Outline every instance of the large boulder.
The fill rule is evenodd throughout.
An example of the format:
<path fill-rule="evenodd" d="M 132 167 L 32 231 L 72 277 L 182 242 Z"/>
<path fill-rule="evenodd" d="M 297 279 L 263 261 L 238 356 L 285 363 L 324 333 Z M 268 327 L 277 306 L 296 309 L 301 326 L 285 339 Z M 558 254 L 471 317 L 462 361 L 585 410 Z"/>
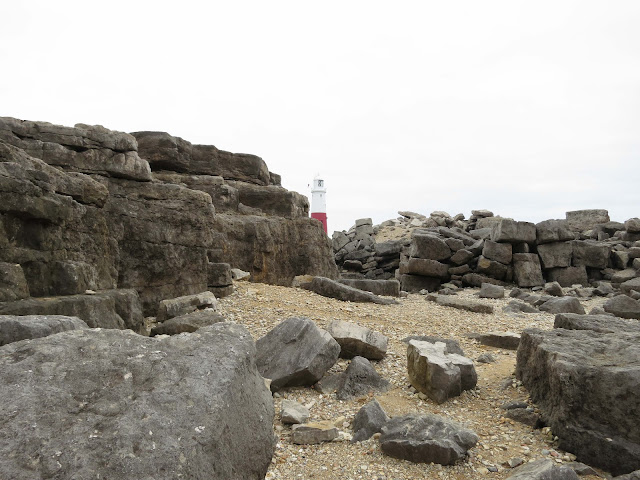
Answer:
<path fill-rule="evenodd" d="M 163 335 L 176 335 L 182 333 L 191 333 L 201 328 L 225 321 L 224 317 L 212 309 L 207 309 L 203 310 L 197 310 L 191 313 L 174 317 L 155 326 L 151 329 L 150 336 Z"/>
<path fill-rule="evenodd" d="M 636 332 L 640 333 L 640 322 L 633 320 L 628 320 L 608 315 L 596 315 L 592 314 L 586 315 L 571 313 L 556 314 L 554 324 L 554 328 L 562 328 L 572 330 L 589 330 L 602 333 L 627 332 Z"/>
<path fill-rule="evenodd" d="M 343 374 L 337 389 L 336 398 L 340 400 L 349 400 L 356 397 L 366 396 L 372 392 L 386 392 L 390 387 L 390 382 L 380 376 L 370 362 L 365 357 L 356 356 L 351 361 L 345 372 Z"/>
<path fill-rule="evenodd" d="M 494 278 L 498 280 L 504 280 L 506 276 L 508 271 L 508 267 L 502 263 L 480 256 L 477 263 L 476 268 L 478 274 L 485 275 L 489 277 Z"/>
<path fill-rule="evenodd" d="M 576 240 L 572 242 L 573 244 L 573 255 L 572 264 L 575 266 L 582 266 L 603 269 L 608 266 L 611 249 L 611 246 L 599 242 L 591 241 L 582 241 Z"/>
<path fill-rule="evenodd" d="M 620 290 L 624 293 L 628 295 L 633 291 L 635 291 L 640 292 L 640 277 L 638 277 L 626 281 L 620 284 Z"/>
<path fill-rule="evenodd" d="M 22 316 L 0 315 L 0 346 L 22 340 L 43 337 L 64 331 L 88 328 L 87 324 L 83 321 L 76 317 L 72 317 L 56 315 L 32 315 Z"/>
<path fill-rule="evenodd" d="M 439 261 L 448 259 L 452 256 L 452 252 L 450 248 L 444 240 L 433 235 L 421 234 L 414 234 L 412 237 L 411 251 L 411 256 L 424 259 Z"/>
<path fill-rule="evenodd" d="M 573 251 L 573 246 L 571 242 L 555 242 L 553 243 L 547 243 L 542 245 L 538 245 L 538 252 L 543 268 L 548 269 L 552 268 L 567 267 L 571 266 Z"/>
<path fill-rule="evenodd" d="M 452 397 L 460 395 L 462 391 L 474 388 L 477 382 L 477 374 L 472 360 L 461 355 L 449 352 L 445 343 L 439 342 L 434 343 L 417 340 L 410 340 L 407 352 L 407 360 L 408 374 L 410 382 L 415 389 L 423 393 L 436 402 L 441 403 Z"/>
<path fill-rule="evenodd" d="M 528 222 L 521 222 L 508 219 L 502 219 L 493 225 L 491 235 L 491 240 L 495 242 L 522 243 L 534 243 L 536 240 L 536 228 L 535 224 Z"/>
<path fill-rule="evenodd" d="M 394 417 L 382 427 L 382 434 L 379 440 L 383 454 L 417 463 L 436 463 L 444 465 L 451 465 L 460 460 L 465 458 L 467 451 L 475 445 L 479 438 L 473 431 L 463 428 L 458 424 L 437 415 L 408 414 L 404 416 Z"/>
<path fill-rule="evenodd" d="M 507 478 L 511 480 L 580 480 L 578 474 L 568 466 L 559 465 L 551 459 L 546 459 L 542 458 L 527 463 L 519 467 Z"/>
<path fill-rule="evenodd" d="M 537 307 L 542 311 L 555 314 L 566 313 L 585 314 L 585 310 L 578 299 L 574 297 L 554 297 Z"/>
<path fill-rule="evenodd" d="M 159 339 L 144 337 L 128 331 L 101 330 L 76 330 L 38 339 L 14 343 L 0 348 L 0 401 L 3 407 L 0 411 L 0 470 L 2 478 L 21 479 L 46 478 L 173 479 L 182 477 L 196 479 L 264 478 L 275 448 L 272 426 L 274 411 L 271 395 L 254 364 L 255 348 L 249 332 L 239 325 L 224 323 L 194 333 Z"/>
<path fill-rule="evenodd" d="M 420 276 L 421 275 L 400 274 L 398 278 L 400 282 L 401 290 L 411 293 L 415 293 L 424 290 L 431 292 L 436 291 L 440 286 L 441 282 L 440 278 Z"/>
<path fill-rule="evenodd" d="M 380 432 L 382 428 L 389 420 L 389 418 L 382 407 L 375 398 L 365 405 L 359 410 L 354 418 L 352 425 L 353 431 L 352 443 L 363 441 L 368 439 L 376 433 Z"/>
<path fill-rule="evenodd" d="M 634 299 L 624 294 L 615 296 L 607 300 L 603 305 L 605 311 L 613 314 L 618 317 L 633 319 L 640 319 L 640 301 Z"/>
<path fill-rule="evenodd" d="M 199 310 L 210 309 L 214 311 L 217 309 L 218 302 L 214 294 L 208 291 L 201 292 L 201 293 L 163 300 L 159 303 L 156 319 L 159 322 L 163 322 L 174 317 L 185 315 Z"/>
<path fill-rule="evenodd" d="M 418 275 L 443 279 L 448 278 L 449 273 L 448 272 L 449 269 L 447 265 L 438 261 L 429 259 L 417 258 L 411 257 L 406 264 L 400 264 L 400 273 L 405 274 Z"/>
<path fill-rule="evenodd" d="M 528 329 L 523 331 L 517 355 L 516 375 L 528 390 L 532 401 L 540 408 L 543 416 L 559 440 L 559 447 L 577 455 L 578 459 L 617 475 L 640 469 L 640 399 L 637 394 L 640 387 L 640 332 L 599 333 L 587 330 L 570 330 L 559 328 L 551 331 Z"/>
<path fill-rule="evenodd" d="M 0 262 L 0 302 L 19 300 L 29 297 L 29 291 L 22 267 L 18 264 Z"/>
<path fill-rule="evenodd" d="M 536 236 L 538 245 L 556 242 L 562 242 L 574 239 L 574 233 L 570 230 L 568 222 L 565 220 L 547 220 L 536 224 Z"/>
<path fill-rule="evenodd" d="M 259 371 L 262 376 L 271 380 L 271 390 L 276 391 L 287 386 L 309 386 L 321 379 L 325 372 L 335 364 L 340 352 L 340 346 L 331 336 L 328 332 L 317 327 L 314 322 L 309 319 L 292 317 L 282 322 L 256 342 L 257 355 L 256 362 Z"/>
<path fill-rule="evenodd" d="M 592 229 L 598 225 L 604 224 L 609 222 L 610 218 L 607 210 L 601 209 L 593 209 L 589 210 L 579 210 L 566 212 L 566 219 L 570 229 L 577 231 L 584 231 Z"/>
<path fill-rule="evenodd" d="M 588 276 L 585 266 L 578 266 L 580 267 L 553 268 L 545 271 L 545 273 L 549 282 L 556 282 L 565 287 L 570 287 L 577 284 L 586 285 L 588 284 Z"/>
<path fill-rule="evenodd" d="M 337 341 L 340 346 L 340 357 L 347 358 L 352 358 L 356 356 L 360 356 L 372 360 L 380 360 L 386 355 L 388 338 L 382 334 L 365 327 L 353 323 L 340 320 L 333 320 L 327 328 L 327 332 Z"/>
<path fill-rule="evenodd" d="M 507 265 L 511 263 L 512 257 L 512 245 L 508 243 L 498 243 L 490 240 L 486 240 L 482 252 L 482 256 L 490 260 L 494 260 L 503 264 Z"/>
<path fill-rule="evenodd" d="M 393 279 L 385 280 L 363 279 L 348 279 L 340 278 L 339 282 L 354 288 L 370 292 L 376 295 L 389 296 L 399 296 L 400 288 L 400 284 L 398 280 Z"/>

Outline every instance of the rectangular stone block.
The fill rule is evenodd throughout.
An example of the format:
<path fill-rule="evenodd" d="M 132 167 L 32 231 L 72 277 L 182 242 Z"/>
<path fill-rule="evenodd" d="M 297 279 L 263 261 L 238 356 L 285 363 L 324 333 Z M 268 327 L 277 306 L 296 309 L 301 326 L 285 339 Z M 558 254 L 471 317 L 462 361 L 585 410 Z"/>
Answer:
<path fill-rule="evenodd" d="M 542 245 L 538 245 L 538 252 L 543 268 L 547 269 L 561 267 L 567 267 L 571 266 L 573 251 L 573 246 L 571 242 L 555 242 L 553 243 L 547 243 Z"/>
<path fill-rule="evenodd" d="M 491 241 L 498 242 L 519 243 L 517 242 L 534 243 L 536 240 L 536 225 L 530 222 L 520 222 L 508 219 L 503 219 L 493 225 L 491 236 Z"/>
<path fill-rule="evenodd" d="M 540 261 L 540 260 L 537 254 L 529 254 L 523 253 L 521 254 L 514 254 L 513 259 L 514 275 L 517 285 L 521 287 L 525 287 L 542 286 L 544 283 Z"/>

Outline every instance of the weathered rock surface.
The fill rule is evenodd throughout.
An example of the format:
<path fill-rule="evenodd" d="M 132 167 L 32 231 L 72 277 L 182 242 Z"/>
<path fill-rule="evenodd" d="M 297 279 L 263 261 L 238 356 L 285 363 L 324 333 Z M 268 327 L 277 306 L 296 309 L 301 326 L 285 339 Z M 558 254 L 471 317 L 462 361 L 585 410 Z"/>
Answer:
<path fill-rule="evenodd" d="M 624 282 L 620 285 L 620 290 L 624 293 L 628 295 L 633 291 L 636 290 L 634 291 L 640 292 L 640 276 L 639 278 L 635 278 Z"/>
<path fill-rule="evenodd" d="M 618 317 L 633 319 L 640 319 L 640 301 L 634 299 L 626 295 L 618 295 L 609 299 L 604 303 L 603 307 L 605 311 L 613 314 Z"/>
<path fill-rule="evenodd" d="M 585 314 L 586 312 L 578 299 L 574 297 L 556 297 L 546 301 L 538 307 L 542 311 L 555 314 L 566 313 Z"/>
<path fill-rule="evenodd" d="M 328 420 L 294 425 L 292 431 L 291 441 L 295 444 L 317 444 L 334 440 L 339 436 L 339 430 L 329 421 Z"/>
<path fill-rule="evenodd" d="M 224 317 L 216 312 L 212 309 L 206 309 L 204 310 L 198 310 L 187 314 L 174 317 L 159 324 L 153 327 L 150 332 L 151 336 L 162 335 L 176 335 L 182 333 L 191 333 L 201 328 L 225 321 Z"/>
<path fill-rule="evenodd" d="M 13 301 L 23 299 L 29 297 L 29 289 L 22 268 L 19 264 L 15 264 L 0 262 L 0 302 Z"/>
<path fill-rule="evenodd" d="M 314 277 L 311 283 L 303 285 L 303 288 L 306 288 L 318 294 L 326 297 L 333 298 L 344 301 L 359 302 L 367 302 L 385 305 L 396 304 L 396 300 L 380 297 L 370 292 L 357 289 L 328 278 L 322 277 Z"/>
<path fill-rule="evenodd" d="M 446 243 L 445 241 L 435 236 L 422 234 L 415 234 L 412 238 L 412 243 L 411 256 L 423 259 L 428 259 L 436 261 L 445 260 L 452 256 L 452 251 Z"/>
<path fill-rule="evenodd" d="M 390 383 L 379 375 L 367 358 L 356 356 L 351 361 L 344 374 L 336 393 L 336 397 L 340 400 L 347 400 L 366 395 L 372 392 L 378 393 L 387 391 L 390 387 Z"/>
<path fill-rule="evenodd" d="M 498 348 L 514 350 L 518 348 L 520 341 L 520 335 L 513 332 L 488 332 L 481 334 L 475 334 L 471 337 L 479 341 L 481 344 Z"/>
<path fill-rule="evenodd" d="M 288 386 L 309 386 L 321 379 L 325 372 L 335 364 L 340 352 L 340 346 L 326 330 L 319 329 L 310 319 L 293 317 L 282 322 L 264 336 L 257 340 L 256 345 L 257 354 L 256 361 L 258 370 L 262 376 L 271 380 L 271 390 L 275 391 Z"/>
<path fill-rule="evenodd" d="M 419 463 L 428 463 L 432 462 L 444 465 L 450 465 L 464 458 L 468 450 L 477 444 L 478 437 L 473 431 L 463 428 L 457 424 L 436 415 L 428 415 L 411 414 L 392 418 L 382 429 L 380 440 L 381 449 L 386 455 Z"/>
<path fill-rule="evenodd" d="M 218 302 L 214 294 L 208 291 L 196 294 L 163 300 L 162 300 L 158 307 L 157 316 L 156 321 L 163 322 L 174 317 L 181 316 L 191 313 L 198 310 L 209 309 L 216 310 Z"/>
<path fill-rule="evenodd" d="M 494 224 L 491 233 L 491 240 L 495 242 L 522 243 L 534 243 L 536 240 L 536 228 L 535 224 L 528 222 L 521 222 L 508 219 L 503 219 Z"/>
<path fill-rule="evenodd" d="M 274 410 L 272 398 L 254 364 L 254 344 L 248 331 L 241 326 L 226 323 L 203 329 L 193 334 L 153 339 L 124 331 L 104 330 L 77 330 L 0 347 L 0 396 L 3 407 L 0 411 L 0 470 L 3 478 L 19 479 L 50 478 L 172 479 L 182 477 L 195 479 L 264 478 L 276 445 L 272 431 Z"/>
<path fill-rule="evenodd" d="M 285 424 L 298 424 L 305 423 L 308 419 L 310 415 L 309 409 L 299 403 L 292 400 L 284 399 L 283 398 L 281 406 L 281 421 Z"/>
<path fill-rule="evenodd" d="M 389 418 L 382 407 L 376 399 L 373 399 L 359 410 L 354 419 L 352 425 L 353 432 L 352 443 L 363 441 L 368 439 L 376 433 L 381 432 L 382 428 L 389 420 Z"/>
<path fill-rule="evenodd" d="M 599 333 L 585 330 L 568 330 L 559 328 L 551 331 L 528 329 L 523 332 L 517 356 L 516 374 L 530 393 L 530 398 L 538 406 L 551 429 L 559 438 L 559 447 L 577 455 L 578 459 L 617 475 L 635 470 L 640 467 L 640 400 L 636 394 L 640 386 L 640 332 Z"/>
<path fill-rule="evenodd" d="M 413 387 L 438 403 L 442 403 L 449 398 L 460 395 L 461 391 L 474 388 L 477 382 L 477 374 L 472 360 L 457 354 L 448 352 L 446 344 L 440 342 L 432 343 L 416 340 L 410 340 L 407 352 L 407 363 L 409 380 Z"/>
<path fill-rule="evenodd" d="M 562 242 L 574 239 L 574 233 L 570 230 L 568 222 L 565 220 L 547 220 L 536 224 L 536 233 L 538 245 L 555 242 Z"/>
<path fill-rule="evenodd" d="M 512 245 L 508 243 L 498 243 L 490 240 L 486 240 L 482 252 L 482 256 L 490 260 L 494 260 L 501 263 L 506 265 L 511 263 L 512 257 Z"/>
<path fill-rule="evenodd" d="M 352 358 L 356 356 L 360 356 L 372 360 L 380 360 L 386 355 L 388 338 L 382 334 L 365 327 L 360 326 L 354 323 L 338 320 L 333 320 L 327 328 L 327 332 L 337 341 L 340 346 L 340 357 L 347 358 Z"/>
<path fill-rule="evenodd" d="M 554 268 L 563 268 L 570 267 L 572 263 L 573 250 L 573 246 L 571 242 L 556 242 L 552 243 L 547 243 L 542 245 L 538 245 L 538 253 L 543 268 L 547 269 Z"/>
<path fill-rule="evenodd" d="M 584 315 L 569 313 L 557 314 L 554 323 L 554 328 L 562 328 L 572 330 L 589 330 L 602 333 L 627 332 L 636 332 L 640 333 L 640 322 L 633 320 L 627 320 L 620 318 L 607 315 Z"/>
<path fill-rule="evenodd" d="M 505 290 L 504 287 L 487 283 L 483 283 L 479 292 L 478 295 L 481 298 L 491 298 L 493 299 L 504 298 L 505 294 Z"/>
<path fill-rule="evenodd" d="M 85 322 L 76 317 L 72 317 L 56 315 L 32 315 L 22 316 L 0 315 L 0 346 L 22 340 L 38 338 L 69 330 L 84 329 L 88 328 Z"/>
<path fill-rule="evenodd" d="M 594 228 L 595 226 L 609 222 L 610 218 L 607 210 L 601 209 L 592 209 L 590 210 L 579 210 L 566 212 L 566 219 L 570 229 L 577 231 L 585 231 Z"/>
<path fill-rule="evenodd" d="M 514 276 L 517 284 L 520 287 L 527 287 L 540 286 L 545 283 L 542 274 L 540 261 L 538 255 L 526 253 L 518 253 L 513 255 Z"/>
<path fill-rule="evenodd" d="M 546 271 L 547 280 L 551 282 L 557 282 L 564 287 L 569 287 L 576 284 L 587 285 L 588 281 L 587 272 L 585 266 L 580 266 L 578 267 L 553 268 Z"/>
<path fill-rule="evenodd" d="M 576 474 L 574 470 L 567 466 L 563 466 L 557 465 L 552 459 L 538 459 L 521 466 L 517 468 L 513 474 L 507 478 L 514 480 L 579 480 L 580 477 Z"/>
<path fill-rule="evenodd" d="M 469 300 L 456 298 L 434 294 L 431 294 L 424 298 L 428 301 L 432 301 L 440 305 L 478 313 L 493 313 L 493 306 L 491 305 L 475 302 Z"/>
<path fill-rule="evenodd" d="M 385 280 L 363 279 L 339 279 L 339 282 L 357 289 L 371 292 L 376 295 L 387 296 L 392 296 L 396 297 L 399 296 L 400 288 L 400 284 L 398 280 Z"/>

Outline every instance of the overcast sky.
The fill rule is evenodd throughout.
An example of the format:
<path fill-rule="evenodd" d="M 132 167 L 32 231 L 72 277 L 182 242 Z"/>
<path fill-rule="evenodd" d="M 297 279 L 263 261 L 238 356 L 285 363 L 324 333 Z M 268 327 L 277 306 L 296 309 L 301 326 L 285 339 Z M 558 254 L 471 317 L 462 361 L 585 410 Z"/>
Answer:
<path fill-rule="evenodd" d="M 162 130 L 190 141 L 262 156 L 271 170 L 282 175 L 284 187 L 309 195 L 308 185 L 318 172 L 326 181 L 329 231 L 348 229 L 358 217 L 372 217 L 375 223 L 396 217 L 399 209 L 428 214 L 436 209 L 469 216 L 472 209 L 489 209 L 500 215 L 531 221 L 563 217 L 568 209 L 607 208 L 613 221 L 640 216 L 640 1 L 397 1 L 253 1 L 169 2 L 5 1 L 0 39 L 0 115 L 70 125 L 77 123 L 99 124 L 118 131 Z"/>

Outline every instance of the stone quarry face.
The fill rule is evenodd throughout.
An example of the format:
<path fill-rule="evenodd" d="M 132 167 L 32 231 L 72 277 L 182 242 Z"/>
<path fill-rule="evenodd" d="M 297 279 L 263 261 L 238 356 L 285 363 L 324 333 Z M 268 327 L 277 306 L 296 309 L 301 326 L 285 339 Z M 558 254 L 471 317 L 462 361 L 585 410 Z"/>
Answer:
<path fill-rule="evenodd" d="M 272 429 L 274 410 L 271 395 L 254 364 L 254 344 L 248 331 L 241 326 L 226 323 L 203 329 L 196 333 L 157 340 L 125 331 L 105 330 L 77 330 L 4 346 L 0 350 L 0 397 L 3 407 L 0 411 L 0 469 L 4 478 L 102 478 L 119 479 L 142 478 L 173 479 L 181 477 L 197 479 L 263 478 L 271 460 L 275 445 Z"/>

